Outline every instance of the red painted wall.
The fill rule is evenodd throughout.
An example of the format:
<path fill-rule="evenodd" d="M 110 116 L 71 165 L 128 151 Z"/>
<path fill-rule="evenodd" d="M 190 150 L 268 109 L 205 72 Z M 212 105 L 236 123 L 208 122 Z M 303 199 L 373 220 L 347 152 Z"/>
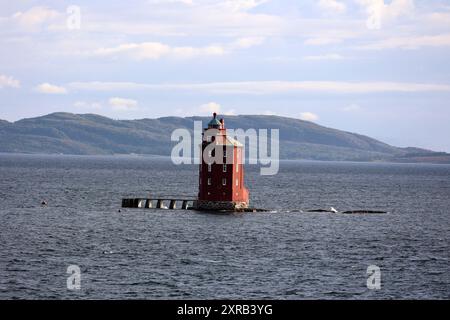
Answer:
<path fill-rule="evenodd" d="M 244 167 L 242 163 L 242 147 L 234 146 L 227 146 L 227 157 L 232 156 L 233 160 L 231 164 L 226 164 L 226 157 L 223 162 L 226 166 L 226 172 L 223 172 L 223 164 L 219 164 L 217 163 L 211 164 L 211 172 L 208 172 L 208 164 L 204 162 L 202 155 L 201 156 L 202 162 L 199 167 L 199 200 L 220 201 L 241 201 L 248 202 L 248 192 L 244 185 Z M 209 143 L 203 140 L 202 147 L 202 154 L 205 148 Z M 226 179 L 226 186 L 223 185 L 222 179 Z M 208 178 L 211 178 L 211 184 L 208 186 Z M 225 146 L 221 146 L 220 147 L 225 148 Z"/>

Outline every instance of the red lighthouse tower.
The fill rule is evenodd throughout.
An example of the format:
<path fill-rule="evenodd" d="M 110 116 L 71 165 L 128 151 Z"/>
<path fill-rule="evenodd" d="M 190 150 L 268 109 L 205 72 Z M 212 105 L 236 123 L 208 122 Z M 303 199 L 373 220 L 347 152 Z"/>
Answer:
<path fill-rule="evenodd" d="M 202 136 L 201 155 L 201 162 L 199 168 L 199 188 L 198 199 L 193 206 L 200 210 L 236 210 L 248 208 L 249 200 L 248 191 L 244 184 L 243 145 L 227 135 L 225 124 L 223 119 L 218 120 L 215 112 L 213 118 L 208 124 L 208 127 L 204 129 Z"/>

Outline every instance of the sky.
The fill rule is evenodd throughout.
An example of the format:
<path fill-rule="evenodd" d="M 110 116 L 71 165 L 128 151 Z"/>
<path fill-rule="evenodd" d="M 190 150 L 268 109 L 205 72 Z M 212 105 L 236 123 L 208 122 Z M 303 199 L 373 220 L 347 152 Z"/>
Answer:
<path fill-rule="evenodd" d="M 208 115 L 215 111 L 225 115 L 254 114 L 270 114 L 298 118 L 334 128 L 366 135 L 397 146 L 416 146 L 438 151 L 450 151 L 450 0 L 210 0 L 48 1 L 0 0 L 0 119 L 11 121 L 57 112 L 94 113 L 117 119 L 135 119 L 174 116 Z"/>

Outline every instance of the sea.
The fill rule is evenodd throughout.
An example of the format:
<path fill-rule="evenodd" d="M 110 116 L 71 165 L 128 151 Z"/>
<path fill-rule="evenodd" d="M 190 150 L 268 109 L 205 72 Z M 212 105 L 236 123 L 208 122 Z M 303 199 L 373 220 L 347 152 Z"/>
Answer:
<path fill-rule="evenodd" d="M 193 197 L 197 194 L 198 170 L 196 165 L 173 165 L 169 157 L 145 156 L 83 156 L 0 154 L 0 299 L 312 299 L 450 299 L 450 165 L 293 161 L 281 161 L 279 173 L 272 176 L 261 176 L 259 165 L 245 165 L 245 182 L 250 192 L 251 206 L 271 210 L 258 213 L 220 214 L 190 210 L 121 209 L 121 198 L 163 195 Z M 327 209 L 332 207 L 338 210 L 375 210 L 388 212 L 384 214 L 349 214 L 307 211 L 313 209 Z"/>

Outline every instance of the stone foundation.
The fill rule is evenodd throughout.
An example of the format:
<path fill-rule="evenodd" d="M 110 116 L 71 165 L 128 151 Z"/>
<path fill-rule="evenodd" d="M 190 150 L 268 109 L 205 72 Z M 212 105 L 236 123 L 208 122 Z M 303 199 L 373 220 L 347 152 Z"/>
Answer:
<path fill-rule="evenodd" d="M 229 211 L 238 211 L 242 209 L 248 208 L 248 202 L 223 201 L 214 201 L 202 200 L 198 200 L 193 202 L 193 209 L 196 210 L 205 210 L 218 211 L 222 210 Z"/>

